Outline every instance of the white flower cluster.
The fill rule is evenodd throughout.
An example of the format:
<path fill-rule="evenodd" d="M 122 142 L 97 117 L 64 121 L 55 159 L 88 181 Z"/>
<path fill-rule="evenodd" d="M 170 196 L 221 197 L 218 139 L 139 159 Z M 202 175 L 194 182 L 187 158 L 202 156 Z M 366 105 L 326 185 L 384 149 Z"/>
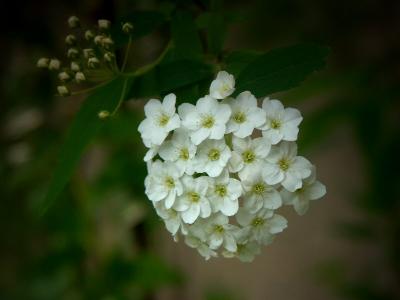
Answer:
<path fill-rule="evenodd" d="M 281 101 L 265 98 L 260 109 L 255 97 L 248 91 L 242 92 L 235 98 L 228 97 L 234 92 L 235 81 L 232 75 L 222 70 L 210 85 L 210 93 L 197 101 L 196 105 L 185 103 L 180 105 L 177 113 L 175 108 L 176 98 L 174 94 L 167 95 L 161 102 L 152 98 L 145 106 L 146 119 L 141 122 L 138 129 L 145 145 L 149 149 L 144 159 L 148 165 L 148 175 L 145 181 L 146 194 L 153 204 L 158 215 L 164 220 L 167 230 L 177 239 L 180 232 L 184 237 L 187 245 L 197 249 L 199 253 L 207 259 L 221 255 L 225 257 L 236 257 L 242 261 L 252 261 L 255 255 L 259 253 L 261 246 L 272 242 L 276 234 L 283 231 L 287 226 L 287 220 L 275 211 L 283 205 L 292 205 L 298 214 L 303 215 L 308 208 L 309 201 L 321 198 L 326 192 L 324 185 L 315 179 L 315 168 L 306 158 L 297 155 L 296 141 L 302 117 L 297 109 L 283 107 Z"/>

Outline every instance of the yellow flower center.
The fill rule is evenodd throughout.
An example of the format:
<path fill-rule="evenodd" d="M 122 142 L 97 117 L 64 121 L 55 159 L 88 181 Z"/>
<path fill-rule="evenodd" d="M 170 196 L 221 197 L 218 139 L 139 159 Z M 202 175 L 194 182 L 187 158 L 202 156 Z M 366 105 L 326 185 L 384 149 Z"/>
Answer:
<path fill-rule="evenodd" d="M 215 121 L 213 117 L 209 115 L 208 115 L 204 117 L 203 116 L 202 123 L 202 127 L 206 128 L 210 128 L 214 126 Z"/>
<path fill-rule="evenodd" d="M 208 152 L 208 156 L 211 161 L 215 161 L 219 159 L 220 157 L 220 151 L 217 149 L 214 148 L 212 149 Z"/>
<path fill-rule="evenodd" d="M 168 123 L 170 118 L 169 117 L 169 116 L 164 113 L 163 113 L 159 116 L 158 121 L 159 126 L 164 127 Z"/>
<path fill-rule="evenodd" d="M 171 189 L 175 187 L 175 183 L 173 178 L 169 176 L 168 177 L 167 176 L 165 180 L 165 184 L 169 190 L 170 189 Z"/>
<path fill-rule="evenodd" d="M 266 188 L 264 183 L 261 182 L 254 184 L 252 190 L 254 194 L 260 195 L 264 193 L 265 189 Z"/>
<path fill-rule="evenodd" d="M 280 120 L 275 119 L 271 119 L 273 120 L 270 120 L 270 125 L 272 129 L 279 129 L 281 126 L 282 125 Z"/>
<path fill-rule="evenodd" d="M 215 191 L 218 196 L 223 197 L 227 194 L 227 190 L 225 185 L 216 185 L 215 187 Z"/>
<path fill-rule="evenodd" d="M 255 155 L 253 151 L 249 150 L 242 152 L 242 157 L 244 162 L 250 164 L 248 163 L 252 163 L 255 159 Z"/>
<path fill-rule="evenodd" d="M 264 224 L 265 220 L 261 218 L 257 217 L 258 218 L 253 219 L 251 225 L 254 227 L 260 226 Z"/>
<path fill-rule="evenodd" d="M 186 161 L 187 160 L 189 159 L 189 152 L 187 148 L 182 148 L 181 150 L 180 148 L 180 153 L 179 158 Z"/>
<path fill-rule="evenodd" d="M 221 225 L 215 225 L 214 229 L 215 231 L 215 232 L 219 233 L 223 233 L 224 231 L 224 227 Z"/>
<path fill-rule="evenodd" d="M 279 166 L 281 170 L 286 171 L 288 170 L 290 166 L 290 162 L 289 160 L 285 158 L 281 158 L 278 163 Z"/>
<path fill-rule="evenodd" d="M 200 198 L 200 195 L 198 193 L 191 191 L 193 192 L 189 192 L 188 195 L 190 199 L 193 203 L 195 203 L 199 202 Z"/>
<path fill-rule="evenodd" d="M 238 111 L 240 112 L 236 112 L 233 116 L 233 120 L 237 123 L 242 123 L 246 121 L 246 115 L 242 112 Z"/>

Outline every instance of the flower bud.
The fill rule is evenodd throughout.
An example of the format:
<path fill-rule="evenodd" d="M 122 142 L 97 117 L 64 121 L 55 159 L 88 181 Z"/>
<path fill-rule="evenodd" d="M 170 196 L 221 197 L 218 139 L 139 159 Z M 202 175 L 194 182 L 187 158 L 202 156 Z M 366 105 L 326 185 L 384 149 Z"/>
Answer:
<path fill-rule="evenodd" d="M 106 52 L 104 55 L 104 60 L 108 62 L 112 62 L 114 60 L 115 56 L 114 54 L 110 52 Z"/>
<path fill-rule="evenodd" d="M 75 36 L 71 34 L 70 34 L 66 36 L 65 41 L 67 45 L 75 45 L 77 40 Z"/>
<path fill-rule="evenodd" d="M 58 70 L 60 68 L 61 62 L 57 59 L 51 59 L 49 63 L 49 67 L 48 65 L 49 70 Z"/>
<path fill-rule="evenodd" d="M 103 120 L 107 119 L 108 117 L 109 119 L 110 113 L 110 112 L 106 110 L 103 110 L 98 113 L 98 117 Z"/>
<path fill-rule="evenodd" d="M 66 72 L 62 72 L 58 74 L 58 79 L 59 77 L 60 81 L 64 82 L 70 79 L 70 75 Z"/>
<path fill-rule="evenodd" d="M 133 30 L 133 25 L 129 22 L 127 22 L 123 24 L 122 27 L 122 31 L 127 34 L 130 34 Z"/>
<path fill-rule="evenodd" d="M 66 86 L 57 86 L 57 90 L 59 94 L 59 95 L 63 96 L 67 96 L 71 93 L 70 92 Z"/>
<path fill-rule="evenodd" d="M 103 48 L 109 49 L 114 43 L 112 39 L 108 37 L 104 37 L 102 40 L 102 45 L 105 47 Z"/>
<path fill-rule="evenodd" d="M 42 68 L 48 68 L 49 66 L 49 61 L 51 61 L 47 58 L 40 58 L 37 62 L 37 67 Z"/>
<path fill-rule="evenodd" d="M 104 36 L 100 35 L 98 35 L 94 37 L 94 42 L 97 46 L 98 45 L 102 44 L 102 40 L 104 39 Z"/>
<path fill-rule="evenodd" d="M 79 72 L 78 71 L 75 75 L 75 79 L 77 83 L 80 83 L 86 80 L 86 78 L 84 74 L 85 73 Z"/>
<path fill-rule="evenodd" d="M 85 58 L 87 59 L 91 57 L 94 57 L 95 55 L 95 53 L 93 49 L 89 48 L 85 49 L 83 49 L 83 53 Z"/>
<path fill-rule="evenodd" d="M 85 33 L 85 38 L 86 40 L 90 40 L 94 38 L 94 33 L 90 30 L 86 30 Z"/>
<path fill-rule="evenodd" d="M 101 19 L 99 20 L 98 21 L 98 26 L 100 30 L 108 30 L 110 28 L 111 22 L 109 20 Z"/>
<path fill-rule="evenodd" d="M 74 58 L 78 57 L 79 53 L 79 51 L 75 48 L 70 48 L 69 50 L 68 48 L 67 56 L 70 58 Z"/>
<path fill-rule="evenodd" d="M 92 57 L 88 59 L 88 67 L 91 68 L 95 68 L 99 65 L 100 61 L 95 57 Z"/>
<path fill-rule="evenodd" d="M 70 67 L 73 72 L 78 72 L 80 69 L 80 67 L 78 63 L 73 61 L 72 60 L 71 65 Z"/>
<path fill-rule="evenodd" d="M 80 26 L 80 22 L 78 18 L 75 16 L 71 16 L 70 18 L 69 16 L 68 23 L 69 27 L 72 28 L 76 28 Z"/>

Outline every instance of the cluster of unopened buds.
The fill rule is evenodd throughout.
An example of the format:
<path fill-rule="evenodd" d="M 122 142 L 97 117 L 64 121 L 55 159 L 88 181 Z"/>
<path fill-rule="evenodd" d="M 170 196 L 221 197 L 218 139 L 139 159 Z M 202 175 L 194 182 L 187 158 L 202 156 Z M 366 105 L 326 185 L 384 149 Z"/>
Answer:
<path fill-rule="evenodd" d="M 37 67 L 48 69 L 52 71 L 58 72 L 59 85 L 57 87 L 58 94 L 62 96 L 67 96 L 71 94 L 71 84 L 79 84 L 85 82 L 89 82 L 93 83 L 105 81 L 112 78 L 113 74 L 118 72 L 118 67 L 116 63 L 115 54 L 114 42 L 111 35 L 111 21 L 103 19 L 98 20 L 98 24 L 95 28 L 86 30 L 83 29 L 79 20 L 76 16 L 71 16 L 68 20 L 68 25 L 73 32 L 68 34 L 65 38 L 67 49 L 66 54 L 68 62 L 63 64 L 58 58 L 40 58 L 37 63 Z M 121 30 L 128 35 L 132 33 L 133 25 L 128 22 L 121 25 Z"/>
<path fill-rule="evenodd" d="M 303 215 L 309 207 L 309 201 L 321 198 L 326 192 L 325 186 L 316 179 L 315 168 L 306 158 L 297 155 L 297 146 L 296 142 L 302 117 L 297 109 L 285 108 L 280 101 L 266 98 L 262 102 L 262 106 L 258 107 L 258 100 L 247 90 L 234 97 L 230 97 L 235 91 L 235 78 L 222 70 L 211 84 L 209 94 L 199 99 L 195 105 L 185 103 L 180 105 L 176 111 L 176 96 L 172 94 L 167 95 L 162 102 L 152 98 L 144 107 L 146 117 L 140 124 L 138 129 L 145 145 L 148 149 L 144 159 L 147 163 L 148 175 L 145 180 L 145 193 L 152 202 L 158 215 L 164 220 L 167 229 L 177 241 L 180 232 L 188 246 L 196 248 L 201 255 L 207 259 L 221 255 L 225 257 L 236 257 L 242 261 L 252 261 L 262 246 L 270 244 L 276 235 L 287 227 L 287 220 L 275 212 L 283 205 L 292 205 L 298 214 Z"/>

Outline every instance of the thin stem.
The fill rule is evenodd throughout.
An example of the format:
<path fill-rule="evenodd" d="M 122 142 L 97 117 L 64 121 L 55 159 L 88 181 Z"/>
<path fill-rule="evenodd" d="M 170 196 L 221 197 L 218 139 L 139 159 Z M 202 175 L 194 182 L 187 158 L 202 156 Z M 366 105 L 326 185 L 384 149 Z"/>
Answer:
<path fill-rule="evenodd" d="M 125 68 L 127 64 L 128 59 L 131 46 L 132 42 L 132 39 L 130 35 L 129 38 L 127 47 L 124 57 L 123 64 L 121 68 L 121 72 L 124 72 Z"/>
<path fill-rule="evenodd" d="M 105 81 L 95 86 L 82 90 L 75 92 L 71 92 L 71 95 L 77 95 L 86 93 L 96 89 L 102 86 L 107 84 L 108 83 L 114 79 L 112 77 L 112 79 Z"/>
<path fill-rule="evenodd" d="M 127 85 L 128 79 L 125 79 L 124 83 L 123 84 L 121 95 L 117 105 L 111 114 L 111 117 L 113 117 L 117 112 L 121 106 L 125 96 Z"/>
<path fill-rule="evenodd" d="M 170 48 L 172 44 L 173 43 L 169 42 L 163 51 L 157 59 L 153 62 L 140 68 L 133 72 L 129 73 L 124 73 L 124 75 L 129 76 L 139 76 L 149 71 L 159 64 L 164 58 Z"/>

